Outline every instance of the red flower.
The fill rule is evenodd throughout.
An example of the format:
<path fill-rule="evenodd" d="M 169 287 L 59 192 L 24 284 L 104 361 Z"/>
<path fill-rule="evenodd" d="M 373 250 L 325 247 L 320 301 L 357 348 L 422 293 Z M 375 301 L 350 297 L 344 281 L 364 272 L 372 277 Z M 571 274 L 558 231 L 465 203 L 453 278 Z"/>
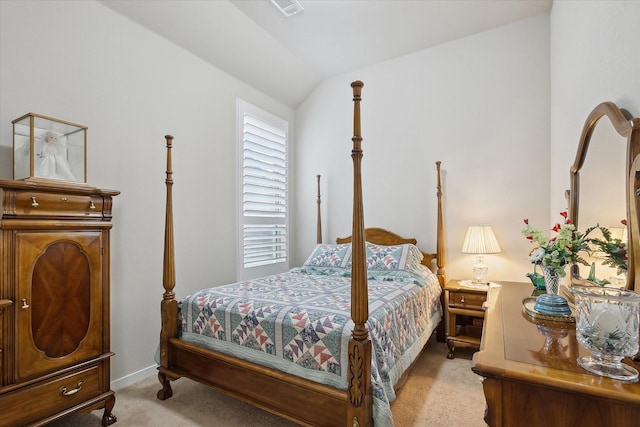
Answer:
<path fill-rule="evenodd" d="M 554 232 L 558 232 L 561 228 L 560 224 L 558 224 L 556 223 L 552 229 Z"/>
<path fill-rule="evenodd" d="M 533 241 L 533 236 L 531 235 L 525 237 L 527 238 L 527 239 L 531 241 Z"/>
<path fill-rule="evenodd" d="M 529 220 L 526 218 L 525 217 L 524 222 L 525 224 L 529 224 Z"/>
<path fill-rule="evenodd" d="M 551 239 L 550 237 L 549 242 L 553 242 L 556 241 L 557 238 L 555 237 L 552 238 Z"/>
<path fill-rule="evenodd" d="M 620 223 L 626 226 L 627 224 L 627 220 L 625 219 L 623 219 L 619 222 L 622 222 Z"/>
<path fill-rule="evenodd" d="M 572 222 L 572 220 L 568 218 L 569 219 L 566 219 L 565 223 L 567 224 L 571 224 Z"/>
<path fill-rule="evenodd" d="M 568 215 L 566 211 L 562 211 L 564 212 L 560 212 L 560 215 L 564 217 L 565 218 L 567 218 L 567 214 Z"/>

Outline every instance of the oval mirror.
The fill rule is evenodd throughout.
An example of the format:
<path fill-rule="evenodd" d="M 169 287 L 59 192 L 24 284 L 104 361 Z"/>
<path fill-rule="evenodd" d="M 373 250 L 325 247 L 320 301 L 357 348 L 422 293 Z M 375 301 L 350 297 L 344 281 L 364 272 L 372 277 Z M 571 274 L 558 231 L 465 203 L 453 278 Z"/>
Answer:
<path fill-rule="evenodd" d="M 583 232 L 588 228 L 598 225 L 605 228 L 611 232 L 611 239 L 620 239 L 628 253 L 628 260 L 631 260 L 628 227 L 629 219 L 627 186 L 629 169 L 628 152 L 629 144 L 636 122 L 627 111 L 620 109 L 610 101 L 597 105 L 588 117 L 583 128 L 574 164 L 571 169 L 571 181 L 569 215 L 579 231 Z M 583 284 L 610 284 L 617 287 L 634 288 L 626 272 L 606 264 L 606 252 L 595 250 L 592 254 L 583 256 L 590 266 L 572 265 L 571 282 Z M 589 236 L 602 239 L 603 235 L 599 229 L 594 229 Z"/>

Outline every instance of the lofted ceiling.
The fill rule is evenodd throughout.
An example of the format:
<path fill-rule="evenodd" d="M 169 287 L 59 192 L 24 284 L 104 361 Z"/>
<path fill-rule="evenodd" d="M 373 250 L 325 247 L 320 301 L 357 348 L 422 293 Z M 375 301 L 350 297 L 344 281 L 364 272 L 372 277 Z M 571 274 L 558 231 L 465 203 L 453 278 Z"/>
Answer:
<path fill-rule="evenodd" d="M 287 18 L 268 0 L 100 0 L 108 7 L 165 38 L 215 66 L 291 107 L 296 107 L 323 79 L 405 55 L 550 11 L 554 0 L 299 0 L 305 11 Z"/>

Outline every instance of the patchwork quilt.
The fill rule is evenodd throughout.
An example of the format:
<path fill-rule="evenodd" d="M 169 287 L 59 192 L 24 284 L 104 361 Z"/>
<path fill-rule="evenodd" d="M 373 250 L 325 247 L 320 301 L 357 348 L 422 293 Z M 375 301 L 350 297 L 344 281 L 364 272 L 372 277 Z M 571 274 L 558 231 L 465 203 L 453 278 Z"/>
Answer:
<path fill-rule="evenodd" d="M 353 326 L 350 316 L 351 297 L 350 268 L 305 266 L 284 273 L 203 290 L 185 298 L 180 304 L 181 338 L 212 349 L 342 389 L 347 389 L 348 343 Z M 374 419 L 376 426 L 393 425 L 389 404 L 396 398 L 393 387 L 420 352 L 442 315 L 439 299 L 441 289 L 435 275 L 425 268 L 409 271 L 387 270 L 368 272 L 370 318 L 367 323 L 372 343 L 372 380 L 374 399 Z"/>

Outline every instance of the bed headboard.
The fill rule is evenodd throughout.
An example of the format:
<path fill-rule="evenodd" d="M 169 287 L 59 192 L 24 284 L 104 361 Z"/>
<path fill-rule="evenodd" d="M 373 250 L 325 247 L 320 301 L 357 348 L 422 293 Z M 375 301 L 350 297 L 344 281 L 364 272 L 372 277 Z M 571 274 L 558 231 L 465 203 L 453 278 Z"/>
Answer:
<path fill-rule="evenodd" d="M 436 271 L 441 287 L 444 287 L 446 282 L 445 269 L 445 247 L 444 243 L 445 239 L 443 220 L 441 173 L 441 161 L 436 161 L 437 179 L 437 220 L 436 243 L 436 253 L 430 253 L 422 252 L 424 257 L 421 263 L 432 270 L 434 259 L 436 266 Z M 402 244 L 417 244 L 417 239 L 413 238 L 406 238 L 382 228 L 373 227 L 364 229 L 365 237 L 365 241 L 386 246 Z M 336 243 L 340 244 L 352 242 L 352 236 L 336 238 Z"/>

